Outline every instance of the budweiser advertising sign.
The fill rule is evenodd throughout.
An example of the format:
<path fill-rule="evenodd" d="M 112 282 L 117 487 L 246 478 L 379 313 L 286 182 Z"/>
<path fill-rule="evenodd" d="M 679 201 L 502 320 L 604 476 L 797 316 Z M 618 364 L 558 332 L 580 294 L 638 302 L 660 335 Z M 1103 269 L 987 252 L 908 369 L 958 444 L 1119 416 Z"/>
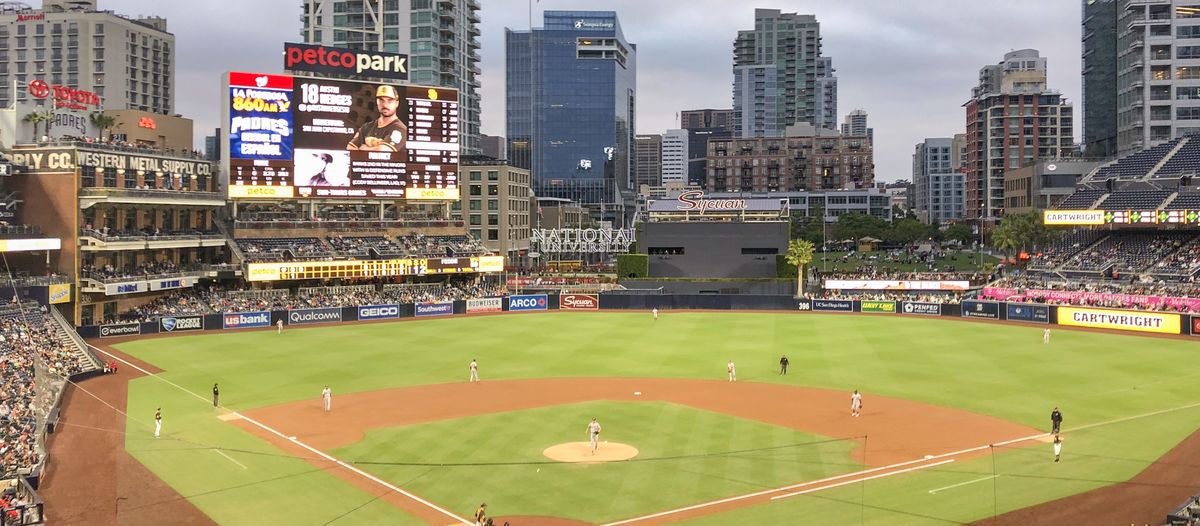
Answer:
<path fill-rule="evenodd" d="M 40 79 L 36 79 L 28 83 L 28 94 L 37 99 L 46 99 L 52 97 L 56 108 L 64 108 L 82 110 L 98 109 L 101 104 L 99 96 L 95 93 L 59 85 L 51 85 Z"/>
<path fill-rule="evenodd" d="M 599 310 L 599 301 L 597 295 L 579 294 L 565 294 L 560 296 L 560 309 L 567 310 Z"/>
<path fill-rule="evenodd" d="M 683 211 L 697 210 L 702 212 L 709 210 L 726 210 L 733 211 L 747 209 L 747 201 L 744 199 L 705 199 L 703 191 L 688 191 L 680 194 L 677 198 L 679 202 L 677 209 Z"/>

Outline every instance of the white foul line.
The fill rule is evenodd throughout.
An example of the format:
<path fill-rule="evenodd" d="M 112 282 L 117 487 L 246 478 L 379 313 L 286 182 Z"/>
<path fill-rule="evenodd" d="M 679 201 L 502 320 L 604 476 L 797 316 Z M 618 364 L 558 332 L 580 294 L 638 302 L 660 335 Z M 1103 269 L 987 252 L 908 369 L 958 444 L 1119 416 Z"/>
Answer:
<path fill-rule="evenodd" d="M 297 440 L 293 437 L 286 436 L 272 428 L 237 412 L 231 412 L 236 415 L 268 432 L 310 451 L 315 454 L 390 490 L 401 494 L 465 525 L 471 525 L 471 522 L 426 500 L 385 481 Z M 172 382 L 89 343 L 88 346 L 129 366 L 149 376 L 164 382 L 207 403 L 207 399 Z"/>
<path fill-rule="evenodd" d="M 952 485 L 934 489 L 929 491 L 930 494 L 935 494 L 942 491 L 959 487 L 971 484 L 978 482 L 989 480 L 998 476 L 999 475 L 991 475 L 972 480 Z"/>
<path fill-rule="evenodd" d="M 903 469 L 840 482 L 833 484 L 807 489 L 800 491 L 771 497 L 771 500 L 777 500 L 806 494 L 827 489 L 830 489 L 850 484 L 858 483 L 908 472 L 930 468 L 954 462 L 954 459 L 947 459 L 935 463 L 907 468 Z"/>
<path fill-rule="evenodd" d="M 228 459 L 232 462 L 244 469 L 248 469 L 248 467 L 239 462 L 225 453 L 219 449 L 212 449 L 212 450 Z"/>

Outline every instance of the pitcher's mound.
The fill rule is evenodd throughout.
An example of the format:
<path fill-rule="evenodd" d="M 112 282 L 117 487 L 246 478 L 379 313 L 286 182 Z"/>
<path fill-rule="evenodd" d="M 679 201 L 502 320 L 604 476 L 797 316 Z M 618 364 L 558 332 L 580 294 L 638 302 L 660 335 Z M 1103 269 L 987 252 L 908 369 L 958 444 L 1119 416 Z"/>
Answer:
<path fill-rule="evenodd" d="M 638 449 L 626 444 L 609 442 L 600 444 L 593 455 L 589 442 L 570 442 L 551 446 L 543 451 L 544 456 L 553 460 L 561 462 L 584 463 L 622 461 L 635 457 L 638 453 Z"/>

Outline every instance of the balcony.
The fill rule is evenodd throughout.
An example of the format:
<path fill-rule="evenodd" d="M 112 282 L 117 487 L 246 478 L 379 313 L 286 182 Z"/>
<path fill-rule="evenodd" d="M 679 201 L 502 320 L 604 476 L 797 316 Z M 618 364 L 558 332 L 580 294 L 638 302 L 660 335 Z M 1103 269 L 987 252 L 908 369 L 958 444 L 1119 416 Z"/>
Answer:
<path fill-rule="evenodd" d="M 79 242 L 80 250 L 86 252 L 136 250 L 149 250 L 208 247 L 220 247 L 226 244 L 226 238 L 220 233 L 183 232 L 154 235 L 146 235 L 140 232 L 122 235 L 103 235 L 100 231 L 81 229 L 79 233 Z"/>
<path fill-rule="evenodd" d="M 220 272 L 234 272 L 236 276 L 241 274 L 242 270 L 240 266 L 226 265 L 197 265 L 190 268 L 168 273 L 151 274 L 114 275 L 103 273 L 80 272 L 80 292 L 104 294 L 108 296 L 192 287 L 199 278 L 216 278 Z"/>
<path fill-rule="evenodd" d="M 215 192 L 188 191 L 180 190 L 150 189 L 116 188 L 107 187 L 84 187 L 79 189 L 79 205 L 81 210 L 89 208 L 94 205 L 102 203 L 117 204 L 135 204 L 181 206 L 221 207 L 225 206 L 225 195 Z"/>

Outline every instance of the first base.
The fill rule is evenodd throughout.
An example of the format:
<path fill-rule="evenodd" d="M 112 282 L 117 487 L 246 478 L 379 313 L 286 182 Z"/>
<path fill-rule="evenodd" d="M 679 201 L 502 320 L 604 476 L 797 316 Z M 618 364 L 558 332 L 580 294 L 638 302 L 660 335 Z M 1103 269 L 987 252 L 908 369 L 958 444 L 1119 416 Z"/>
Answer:
<path fill-rule="evenodd" d="M 633 394 L 636 396 L 640 396 L 642 393 L 639 391 L 635 391 Z"/>

